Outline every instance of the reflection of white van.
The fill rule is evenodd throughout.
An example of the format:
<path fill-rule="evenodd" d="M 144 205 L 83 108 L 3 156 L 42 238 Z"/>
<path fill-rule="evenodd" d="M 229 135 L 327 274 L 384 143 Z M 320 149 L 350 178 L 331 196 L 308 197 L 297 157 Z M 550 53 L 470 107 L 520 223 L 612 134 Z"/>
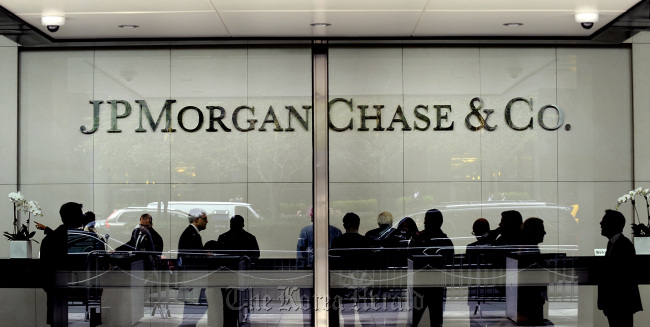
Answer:
<path fill-rule="evenodd" d="M 263 219 L 248 203 L 234 202 L 208 202 L 186 201 L 171 201 L 167 202 L 153 202 L 148 204 L 147 207 L 153 209 L 157 209 L 178 210 L 188 212 L 194 208 L 200 208 L 206 211 L 208 215 L 209 224 L 213 225 L 216 233 L 223 233 L 229 229 L 229 219 L 236 214 L 240 215 L 246 219 Z"/>

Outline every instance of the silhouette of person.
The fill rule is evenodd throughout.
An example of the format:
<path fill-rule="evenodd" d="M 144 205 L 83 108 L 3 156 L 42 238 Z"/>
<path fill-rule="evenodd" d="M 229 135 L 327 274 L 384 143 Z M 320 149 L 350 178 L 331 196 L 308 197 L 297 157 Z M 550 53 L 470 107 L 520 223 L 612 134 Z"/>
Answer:
<path fill-rule="evenodd" d="M 365 236 L 370 238 L 375 241 L 379 245 L 379 241 L 386 239 L 388 235 L 392 234 L 395 230 L 392 228 L 393 220 L 393 215 L 389 212 L 386 211 L 379 214 L 377 218 L 378 228 L 373 229 L 366 232 Z"/>
<path fill-rule="evenodd" d="M 358 233 L 360 222 L 360 218 L 356 213 L 348 212 L 343 216 L 343 225 L 345 229 L 345 233 L 338 237 L 332 240 L 330 254 L 332 256 L 332 269 L 366 269 L 370 261 L 369 256 L 372 243 L 371 239 Z M 337 290 L 332 290 L 333 298 L 340 298 L 343 313 L 342 317 L 345 326 L 354 326 L 355 316 L 354 304 L 349 303 L 349 299 L 356 297 L 360 294 L 365 294 L 367 290 L 360 288 L 352 288 L 345 292 L 341 289 Z M 338 315 L 340 306 L 332 301 L 330 301 L 332 306 L 329 312 L 331 326 L 338 326 L 339 322 Z M 361 323 L 365 326 L 371 326 L 372 324 L 366 321 L 365 317 L 360 316 Z M 357 301 L 357 305 L 361 302 Z"/>
<path fill-rule="evenodd" d="M 68 321 L 67 298 L 66 294 L 67 280 L 67 274 L 58 272 L 64 272 L 69 268 L 68 255 L 68 230 L 78 229 L 82 225 L 83 217 L 82 204 L 73 202 L 69 202 L 62 205 L 59 212 L 61 218 L 62 224 L 53 230 L 50 229 L 41 242 L 40 255 L 40 260 L 41 268 L 46 277 L 44 290 L 47 295 L 47 314 L 46 323 L 55 326 L 67 326 Z"/>
<path fill-rule="evenodd" d="M 477 269 L 482 269 L 489 264 L 488 257 L 490 253 L 491 245 L 494 241 L 494 234 L 490 230 L 490 225 L 487 219 L 483 218 L 477 218 L 473 224 L 471 233 L 475 236 L 476 241 L 466 246 L 465 259 L 467 265 L 472 268 Z M 488 296 L 495 289 L 482 286 L 468 286 L 468 302 L 469 308 L 470 326 L 475 326 L 481 324 L 474 318 L 477 312 L 481 303 L 485 303 Z"/>
<path fill-rule="evenodd" d="M 244 229 L 245 224 L 244 219 L 241 215 L 235 215 L 230 220 L 230 230 L 220 235 L 217 240 L 217 248 L 222 252 L 228 255 L 234 255 L 242 257 L 246 257 L 253 261 L 260 257 L 260 252 L 256 237 Z M 223 308 L 223 327 L 237 327 L 239 319 L 239 312 L 241 301 L 238 288 L 222 288 Z"/>
<path fill-rule="evenodd" d="M 220 235 L 217 240 L 219 250 L 228 255 L 246 256 L 251 259 L 254 260 L 260 257 L 260 250 L 255 236 L 243 229 L 245 225 L 244 218 L 240 215 L 235 215 L 230 220 L 230 230 Z"/>
<path fill-rule="evenodd" d="M 153 217 L 149 214 L 146 213 L 140 216 L 139 225 L 134 229 L 128 242 L 116 248 L 116 251 L 136 251 L 145 253 L 141 256 L 136 256 L 136 258 L 144 260 L 145 264 L 145 269 L 151 269 L 156 267 L 157 258 L 161 255 L 163 249 L 164 243 L 163 239 L 153 227 Z"/>
<path fill-rule="evenodd" d="M 489 237 L 494 237 L 499 236 L 492 242 L 493 247 L 490 251 L 489 260 L 494 266 L 492 267 L 504 269 L 506 268 L 506 259 L 509 254 L 516 253 L 519 251 L 519 245 L 521 241 L 521 232 L 523 221 L 521 214 L 518 211 L 512 210 L 501 212 L 501 220 L 498 228 L 491 232 Z M 495 289 L 503 298 L 506 295 L 505 286 L 496 286 Z"/>
<path fill-rule="evenodd" d="M 392 267 L 400 266 L 404 268 L 407 264 L 407 250 L 410 244 L 419 234 L 418 228 L 414 220 L 409 217 L 405 217 L 398 223 L 396 228 L 391 228 L 389 232 L 383 234 L 381 238 L 377 240 L 383 247 L 380 253 L 382 254 L 380 258 L 382 262 Z"/>
<path fill-rule="evenodd" d="M 424 220 L 424 230 L 419 233 L 412 243 L 412 254 L 442 255 L 442 263 L 453 263 L 454 253 L 453 243 L 441 229 L 443 222 L 443 215 L 438 209 L 431 209 L 426 212 Z M 418 325 L 427 307 L 429 308 L 430 326 L 442 326 L 443 320 L 444 303 L 446 298 L 446 288 L 442 287 L 435 287 L 421 288 L 414 288 L 413 315 L 412 326 Z"/>
<path fill-rule="evenodd" d="M 521 234 L 521 247 L 519 251 L 519 264 L 520 268 L 542 268 L 547 266 L 540 254 L 538 244 L 543 242 L 546 233 L 542 219 L 534 217 L 530 217 L 523 222 Z M 548 300 L 547 293 L 547 286 L 518 286 L 517 309 L 518 323 L 522 325 L 546 325 L 547 323 L 543 316 L 543 309 L 544 303 Z"/>
<path fill-rule="evenodd" d="M 601 234 L 609 239 L 603 265 L 600 270 L 598 289 L 598 307 L 607 317 L 610 326 L 624 327 L 633 326 L 633 314 L 643 310 L 637 281 L 634 275 L 634 263 L 636 254 L 633 243 L 622 234 L 625 223 L 625 218 L 622 213 L 614 210 L 606 210 L 601 222 Z"/>
<path fill-rule="evenodd" d="M 313 207 L 310 207 L 309 213 L 311 224 L 302 228 L 299 235 L 296 252 L 297 259 L 296 261 L 298 269 L 313 269 L 314 255 L 314 227 L 313 223 L 314 217 Z M 314 326 L 314 316 L 311 311 L 314 306 L 313 292 L 313 288 L 300 288 L 300 293 L 303 313 L 306 318 L 310 319 L 310 325 Z M 332 240 L 342 234 L 340 229 L 329 224 L 328 248 L 331 247 Z"/>
<path fill-rule="evenodd" d="M 314 257 L 313 258 L 314 244 L 314 228 L 313 223 L 314 217 L 313 208 L 310 208 L 309 213 L 311 224 L 302 228 L 299 235 L 296 252 L 297 252 L 297 269 L 312 269 Z M 332 240 L 342 234 L 340 229 L 329 224 L 329 237 L 328 246 L 331 246 Z"/>
<path fill-rule="evenodd" d="M 523 218 L 519 212 L 514 210 L 509 210 L 501 213 L 501 221 L 496 231 L 500 236 L 494 241 L 493 245 L 499 246 L 503 246 L 518 245 L 520 241 L 521 237 L 521 230 L 523 222 Z M 516 247 L 512 249 L 516 250 Z"/>
<path fill-rule="evenodd" d="M 146 213 L 141 215 L 139 221 L 139 225 L 134 229 L 128 242 L 115 249 L 118 251 L 143 251 L 161 253 L 163 248 L 164 242 L 162 238 L 159 234 L 153 227 L 153 217 L 149 214 Z"/>
<path fill-rule="evenodd" d="M 417 226 L 411 218 L 405 217 L 397 224 L 396 228 L 392 228 L 393 216 L 388 212 L 381 212 L 378 217 L 378 222 L 379 228 L 368 231 L 365 235 L 373 240 L 372 244 L 375 248 L 373 255 L 373 268 L 385 270 L 398 267 L 407 268 L 408 246 L 413 236 L 417 234 L 418 230 Z M 396 302 L 399 298 L 403 290 L 396 289 L 392 287 L 378 287 L 369 289 L 371 295 L 373 308 L 371 310 L 380 313 L 373 316 L 374 323 L 379 326 L 395 326 L 397 322 L 397 311 L 400 305 Z"/>
<path fill-rule="evenodd" d="M 371 239 L 358 233 L 360 222 L 360 217 L 356 214 L 352 212 L 347 212 L 343 218 L 343 224 L 345 231 L 345 233 L 332 240 L 331 248 L 331 252 L 340 257 L 340 268 L 351 269 L 355 267 L 362 268 L 366 268 L 368 253 L 367 249 L 371 247 Z"/>
<path fill-rule="evenodd" d="M 208 222 L 207 214 L 203 209 L 195 208 L 190 210 L 188 217 L 189 225 L 180 236 L 178 246 L 178 265 L 180 269 L 189 269 L 188 259 L 202 252 L 204 247 L 199 231 L 205 230 Z M 205 288 L 199 289 L 199 297 L 198 304 L 184 296 L 184 307 L 183 318 L 179 326 L 195 326 L 207 310 L 207 302 L 205 294 Z M 183 288 L 183 293 L 187 295 L 192 292 L 192 288 Z"/>
<path fill-rule="evenodd" d="M 466 248 L 466 255 L 467 261 L 473 264 L 479 264 L 484 262 L 486 260 L 481 255 L 486 253 L 485 248 L 491 245 L 494 241 L 490 234 L 490 225 L 487 219 L 483 218 L 477 218 L 473 224 L 472 229 L 472 235 L 476 236 L 476 241 L 467 245 Z"/>

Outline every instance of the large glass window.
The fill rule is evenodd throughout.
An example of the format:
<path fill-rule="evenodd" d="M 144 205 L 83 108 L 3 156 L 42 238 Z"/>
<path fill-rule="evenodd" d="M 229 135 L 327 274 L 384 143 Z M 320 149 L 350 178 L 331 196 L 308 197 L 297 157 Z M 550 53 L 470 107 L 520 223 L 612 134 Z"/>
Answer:
<path fill-rule="evenodd" d="M 71 291 L 66 316 L 70 321 L 101 318 L 117 325 L 195 323 L 220 326 L 224 318 L 254 325 L 314 325 L 323 320 L 311 320 L 326 302 L 330 325 L 354 323 L 377 326 L 414 324 L 485 325 L 520 319 L 506 304 L 513 293 L 523 299 L 545 294 L 543 306 L 532 306 L 533 314 L 561 326 L 597 325 L 595 285 L 578 285 L 575 260 L 604 252 L 607 242 L 600 232 L 599 220 L 632 185 L 633 168 L 632 137 L 632 128 L 630 54 L 629 48 L 461 46 L 345 46 L 332 42 L 326 56 L 320 47 L 285 47 L 252 46 L 190 49 L 24 51 L 20 53 L 19 188 L 28 200 L 40 201 L 44 216 L 31 218 L 53 229 L 60 225 L 59 208 L 72 200 L 95 214 L 94 229 L 107 252 L 94 251 L 96 244 L 79 243 L 74 250 L 89 256 L 67 276 L 63 285 Z M 482 239 L 494 248 L 504 212 L 514 210 L 544 227 L 543 239 L 518 236 L 509 256 L 475 247 Z M 142 218 L 147 213 L 164 246 L 153 251 L 140 247 Z M 328 126 L 315 127 L 313 103 L 319 94 L 329 94 Z M 201 235 L 201 249 L 180 245 L 187 230 Z M 329 290 L 314 289 L 314 275 L 329 273 Z M 328 235 L 330 271 L 323 268 L 323 235 Z M 330 227 L 326 233 L 312 224 L 313 211 L 319 224 L 328 212 Z M 474 223 L 481 217 L 492 232 L 484 240 Z M 526 261 L 522 251 L 533 249 L 535 262 Z M 45 323 L 45 311 L 37 310 L 36 325 Z M 326 134 L 328 147 L 312 149 Z M 328 164 L 316 167 L 314 161 L 328 156 Z M 44 232 L 37 231 L 36 241 L 44 241 Z M 632 223 L 632 214 L 623 207 L 622 211 Z M 34 244 L 33 258 L 38 256 L 39 244 Z M 313 303 L 313 295 L 328 297 Z M 329 191 L 317 187 L 325 182 Z"/>
<path fill-rule="evenodd" d="M 506 310 L 506 286 L 516 289 L 528 284 L 466 270 L 470 267 L 487 266 L 505 276 L 529 266 L 506 270 L 505 261 L 477 259 L 469 254 L 469 243 L 475 245 L 481 234 L 473 235 L 473 223 L 483 217 L 493 232 L 502 224 L 502 212 L 516 210 L 524 220 L 531 217 L 541 218 L 546 233 L 541 242 L 517 234 L 515 254 L 522 253 L 521 243 L 540 251 L 547 268 L 568 265 L 566 257 L 593 256 L 595 249 L 604 249 L 608 240 L 600 235 L 599 223 L 605 209 L 614 208 L 617 198 L 628 190 L 631 180 L 632 148 L 618 145 L 631 143 L 631 134 L 618 132 L 631 129 L 629 55 L 628 49 L 519 48 L 471 47 L 331 47 L 329 59 L 330 97 L 330 224 L 355 235 L 331 242 L 331 293 L 338 296 L 340 312 L 330 318 L 345 323 L 357 320 L 378 326 L 411 323 L 457 325 L 492 323 L 512 316 L 511 310 Z M 593 311 L 593 297 L 579 295 L 576 275 L 548 268 L 552 271 L 532 282 L 543 284 L 549 300 L 542 309 L 544 318 L 563 325 L 577 325 L 578 310 Z M 354 221 L 358 215 L 361 226 L 344 226 L 346 219 Z M 429 213 L 433 219 L 425 225 Z M 436 214 L 426 212 L 437 208 Z"/>
<path fill-rule="evenodd" d="M 20 189 L 27 197 L 40 202 L 44 213 L 37 221 L 54 229 L 61 224 L 59 209 L 65 202 L 83 203 L 83 210 L 95 212 L 95 232 L 106 240 L 107 255 L 100 255 L 98 264 L 82 278 L 75 274 L 69 278 L 70 288 L 103 287 L 103 293 L 92 306 L 114 324 L 130 326 L 131 318 L 153 323 L 154 319 L 173 318 L 186 324 L 205 320 L 210 326 L 233 321 L 270 324 L 285 312 L 289 321 L 309 325 L 309 302 L 303 306 L 299 296 L 312 290 L 311 241 L 300 238 L 302 228 L 311 225 L 312 185 L 311 50 L 307 47 L 277 48 L 239 48 L 221 49 L 184 49 L 23 52 L 21 59 Z M 152 226 L 164 244 L 151 266 L 143 256 L 138 235 L 143 213 L 152 216 Z M 84 318 L 85 307 L 69 300 L 69 319 Z M 189 234 L 200 235 L 199 246 L 185 244 Z M 121 288 L 123 279 L 133 287 Z M 286 275 L 279 274 L 274 270 L 286 270 Z M 42 241 L 42 231 L 35 238 Z M 190 222 L 188 215 L 198 216 Z"/>

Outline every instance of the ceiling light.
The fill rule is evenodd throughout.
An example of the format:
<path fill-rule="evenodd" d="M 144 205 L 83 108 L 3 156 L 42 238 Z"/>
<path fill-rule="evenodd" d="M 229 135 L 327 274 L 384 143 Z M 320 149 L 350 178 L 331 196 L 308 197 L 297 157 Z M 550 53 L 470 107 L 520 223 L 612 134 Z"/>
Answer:
<path fill-rule="evenodd" d="M 61 16 L 42 16 L 41 20 L 42 24 L 42 25 L 46 26 L 49 31 L 53 33 L 57 31 L 58 31 L 59 27 L 65 24 L 65 17 Z"/>
<path fill-rule="evenodd" d="M 515 27 L 522 26 L 525 24 L 518 22 L 512 22 L 508 23 L 504 23 L 503 25 L 509 27 Z"/>
<path fill-rule="evenodd" d="M 575 14 L 575 19 L 577 23 L 591 22 L 592 23 L 597 22 L 599 17 L 599 14 L 594 12 L 585 12 L 583 13 L 579 13 Z"/>
<path fill-rule="evenodd" d="M 312 25 L 310 26 L 319 27 L 327 27 L 332 25 L 329 23 L 313 23 L 309 25 Z"/>
<path fill-rule="evenodd" d="M 134 25 L 127 24 L 123 25 L 118 25 L 119 28 L 128 29 L 132 29 L 139 28 L 139 25 Z"/>
<path fill-rule="evenodd" d="M 576 22 L 580 24 L 584 29 L 591 29 L 594 25 L 594 23 L 598 21 L 599 15 L 598 13 L 594 12 L 581 12 L 583 13 L 579 13 L 575 14 L 575 18 Z"/>
<path fill-rule="evenodd" d="M 65 23 L 65 17 L 61 16 L 43 16 L 41 20 L 43 25 L 47 26 L 48 25 L 64 25 Z"/>

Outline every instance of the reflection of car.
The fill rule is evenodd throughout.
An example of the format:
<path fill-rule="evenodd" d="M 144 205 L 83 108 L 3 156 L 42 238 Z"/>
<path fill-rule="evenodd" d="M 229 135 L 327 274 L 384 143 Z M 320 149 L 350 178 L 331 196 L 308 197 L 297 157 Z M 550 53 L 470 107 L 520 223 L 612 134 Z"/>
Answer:
<path fill-rule="evenodd" d="M 578 244 L 578 230 L 577 205 L 567 206 L 537 201 L 491 201 L 487 202 L 448 203 L 430 207 L 442 211 L 444 223 L 441 229 L 454 241 L 454 245 L 463 246 L 475 241 L 475 237 L 471 236 L 473 222 L 478 218 L 486 218 L 490 223 L 491 230 L 497 228 L 501 218 L 501 212 L 511 210 L 519 211 L 524 219 L 531 217 L 541 218 L 544 222 L 546 234 L 544 241 L 541 245 L 567 245 L 574 246 Z M 424 228 L 423 222 L 426 211 L 422 211 L 407 215 L 415 220 L 420 230 Z"/>
<path fill-rule="evenodd" d="M 163 209 L 172 210 L 179 210 L 184 212 L 188 212 L 194 208 L 199 208 L 205 210 L 208 216 L 209 224 L 210 226 L 214 226 L 214 230 L 217 235 L 226 231 L 229 229 L 229 219 L 236 214 L 241 215 L 245 219 L 249 218 L 260 219 L 261 221 L 262 217 L 247 203 L 235 202 L 207 202 L 185 201 L 172 201 L 168 202 L 153 202 L 148 204 L 149 210 Z"/>
<path fill-rule="evenodd" d="M 139 219 L 142 214 L 147 213 L 153 217 L 153 225 L 155 229 L 161 236 L 165 243 L 165 252 L 176 247 L 176 242 L 188 224 L 188 213 L 178 210 L 160 210 L 144 207 L 129 207 L 116 210 L 102 223 L 96 223 L 95 228 L 99 234 L 108 234 L 109 238 L 108 243 L 111 249 L 129 241 L 133 229 L 137 227 L 139 223 Z M 170 240 L 172 240 L 172 244 L 169 244 Z"/>

